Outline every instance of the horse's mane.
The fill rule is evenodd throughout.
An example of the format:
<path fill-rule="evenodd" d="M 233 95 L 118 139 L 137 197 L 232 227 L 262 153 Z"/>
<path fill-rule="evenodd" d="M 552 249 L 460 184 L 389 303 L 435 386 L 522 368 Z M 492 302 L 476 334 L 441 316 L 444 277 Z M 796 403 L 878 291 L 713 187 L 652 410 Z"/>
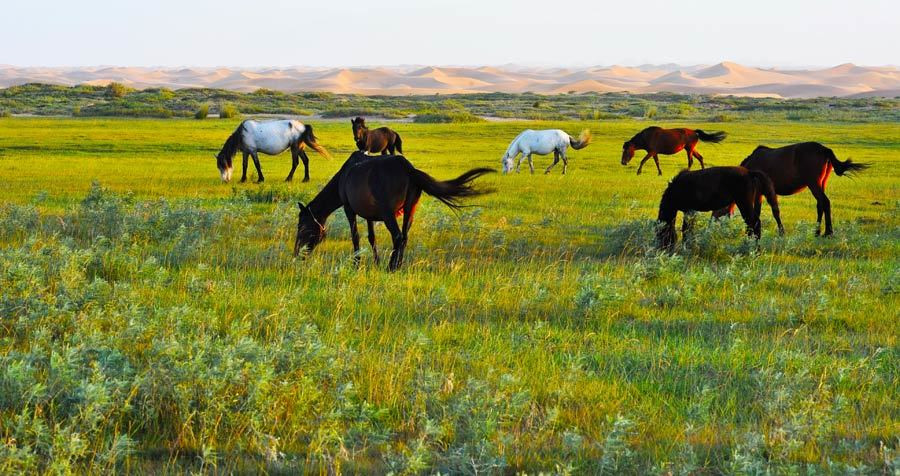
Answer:
<path fill-rule="evenodd" d="M 232 134 L 228 138 L 223 145 L 222 149 L 217 156 L 220 159 L 232 159 L 242 144 L 242 133 L 245 123 L 242 121 Z"/>
<path fill-rule="evenodd" d="M 525 134 L 528 132 L 534 132 L 530 129 L 526 129 L 516 136 L 510 144 L 506 152 L 506 157 L 509 157 L 511 153 L 517 145 L 520 140 L 523 136 Z"/>

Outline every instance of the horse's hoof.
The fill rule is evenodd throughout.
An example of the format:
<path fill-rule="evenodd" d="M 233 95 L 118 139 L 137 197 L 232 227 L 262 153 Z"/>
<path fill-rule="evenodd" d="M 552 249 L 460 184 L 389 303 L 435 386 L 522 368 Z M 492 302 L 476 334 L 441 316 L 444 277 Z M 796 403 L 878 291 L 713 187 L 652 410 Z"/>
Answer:
<path fill-rule="evenodd" d="M 305 177 L 302 181 L 303 182 L 309 182 L 310 180 L 310 178 L 309 177 Z"/>
<path fill-rule="evenodd" d="M 659 171 L 658 176 L 662 176 L 663 174 L 660 172 Z"/>

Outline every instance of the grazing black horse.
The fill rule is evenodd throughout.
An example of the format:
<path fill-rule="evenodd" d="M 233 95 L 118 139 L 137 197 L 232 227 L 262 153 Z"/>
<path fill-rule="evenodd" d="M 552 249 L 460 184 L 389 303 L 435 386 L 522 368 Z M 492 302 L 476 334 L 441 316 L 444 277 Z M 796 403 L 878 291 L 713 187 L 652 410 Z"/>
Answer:
<path fill-rule="evenodd" d="M 772 180 L 777 194 L 783 196 L 796 194 L 808 187 L 817 202 L 817 223 L 815 235 L 820 236 L 823 214 L 825 218 L 825 236 L 833 235 L 830 199 L 825 194 L 826 185 L 832 170 L 839 176 L 849 175 L 867 169 L 871 164 L 855 163 L 850 159 L 843 161 L 839 160 L 831 149 L 817 142 L 805 142 L 777 148 L 759 146 L 742 162 L 741 166 L 766 173 Z M 733 210 L 733 205 L 712 213 L 714 217 L 729 215 Z"/>
<path fill-rule="evenodd" d="M 366 125 L 364 117 L 356 117 L 355 119 L 351 119 L 352 129 L 355 142 L 359 150 L 371 153 L 380 153 L 383 155 L 394 155 L 395 153 L 403 154 L 402 147 L 402 139 L 398 133 L 387 127 L 381 127 L 370 131 Z"/>
<path fill-rule="evenodd" d="M 328 217 L 339 208 L 343 208 L 349 222 L 354 252 L 359 252 L 359 234 L 355 217 L 360 216 L 368 221 L 368 238 L 377 264 L 378 255 L 375 243 L 374 222 L 384 222 L 392 237 L 393 247 L 388 269 L 394 271 L 400 267 L 417 203 L 423 191 L 454 209 L 460 208 L 459 199 L 490 193 L 494 190 L 475 189 L 471 182 L 481 176 L 495 170 L 487 168 L 475 168 L 449 181 L 438 181 L 413 166 L 405 157 L 397 155 L 381 156 L 373 158 L 358 150 L 352 154 L 338 172 L 308 205 L 297 203 L 300 209 L 293 255 L 298 256 L 303 247 L 310 251 L 324 239 L 326 233 L 325 224 Z M 402 229 L 397 222 L 397 217 L 403 214 Z M 358 253 L 353 259 L 359 263 Z"/>
<path fill-rule="evenodd" d="M 687 213 L 698 211 L 712 211 L 736 203 L 748 228 L 748 234 L 759 239 L 761 232 L 760 214 L 763 195 L 772 209 L 772 213 L 778 225 L 779 232 L 783 233 L 778 204 L 773 183 L 765 173 L 736 166 L 731 167 L 712 167 L 696 171 L 682 170 L 670 183 L 664 192 L 659 207 L 658 221 L 662 224 L 657 233 L 659 248 L 672 251 L 677 240 L 675 229 L 675 222 L 678 210 Z M 683 233 L 689 232 L 690 221 L 686 216 L 683 222 Z"/>

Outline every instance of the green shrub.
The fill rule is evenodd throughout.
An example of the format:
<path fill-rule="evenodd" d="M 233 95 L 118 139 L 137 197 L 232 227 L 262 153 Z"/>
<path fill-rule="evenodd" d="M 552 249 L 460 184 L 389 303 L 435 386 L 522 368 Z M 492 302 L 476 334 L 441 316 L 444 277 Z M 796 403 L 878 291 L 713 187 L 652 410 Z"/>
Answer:
<path fill-rule="evenodd" d="M 107 85 L 106 90 L 106 94 L 108 97 L 119 98 L 123 98 L 125 95 L 134 90 L 122 84 L 117 82 L 112 82 Z"/>
<path fill-rule="evenodd" d="M 12 117 L 12 113 L 10 111 L 6 110 L 2 110 L 1 112 L 0 110 L 0 117 L 5 118 L 7 118 Z"/>
<path fill-rule="evenodd" d="M 456 111 L 450 112 L 430 113 L 420 114 L 415 117 L 414 122 L 419 123 L 469 123 L 484 122 L 484 119 L 467 111 Z"/>
<path fill-rule="evenodd" d="M 206 119 L 208 115 L 209 109 L 209 105 L 205 104 L 200 106 L 200 107 L 195 114 L 194 117 L 199 120 Z"/>
<path fill-rule="evenodd" d="M 657 113 L 657 107 L 654 105 L 648 105 L 644 110 L 644 117 L 648 119 L 652 119 L 656 117 Z"/>
<path fill-rule="evenodd" d="M 219 117 L 223 119 L 234 118 L 239 116 L 240 114 L 236 106 L 226 103 L 220 107 Z"/>

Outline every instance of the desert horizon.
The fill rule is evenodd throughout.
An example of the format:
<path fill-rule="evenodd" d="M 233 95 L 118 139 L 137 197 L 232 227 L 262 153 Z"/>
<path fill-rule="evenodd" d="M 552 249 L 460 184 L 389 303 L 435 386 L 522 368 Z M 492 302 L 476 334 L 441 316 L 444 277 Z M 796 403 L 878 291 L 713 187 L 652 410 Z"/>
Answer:
<path fill-rule="evenodd" d="M 724 60 L 716 64 L 682 65 L 672 63 L 631 66 L 552 67 L 509 64 L 494 66 L 444 66 L 410 65 L 338 67 L 317 67 L 309 66 L 248 68 L 238 67 L 145 67 L 141 66 L 25 67 L 0 64 L 0 88 L 30 83 L 41 83 L 70 86 L 79 84 L 100 85 L 117 82 L 139 89 L 163 87 L 173 89 L 196 88 L 215 88 L 246 92 L 263 88 L 287 92 L 310 91 L 371 95 L 467 94 L 488 92 L 558 94 L 562 93 L 607 92 L 653 93 L 662 92 L 784 98 L 841 97 L 895 97 L 900 95 L 900 69 L 894 66 L 863 66 L 849 63 L 818 69 L 752 67 Z"/>

